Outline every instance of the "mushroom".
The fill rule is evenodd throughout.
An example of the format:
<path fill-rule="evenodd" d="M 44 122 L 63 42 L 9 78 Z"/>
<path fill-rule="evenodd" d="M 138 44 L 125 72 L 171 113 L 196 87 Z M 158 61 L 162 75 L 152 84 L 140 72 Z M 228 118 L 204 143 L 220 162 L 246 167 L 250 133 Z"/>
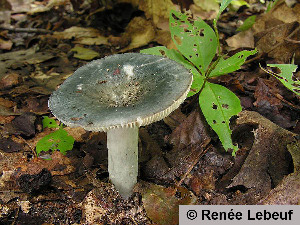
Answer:
<path fill-rule="evenodd" d="M 66 79 L 62 85 L 51 95 L 48 104 L 54 116 L 63 123 L 71 127 L 82 127 L 86 130 L 91 131 L 102 131 L 107 132 L 108 164 L 109 178 L 123 198 L 127 199 L 132 194 L 132 190 L 137 181 L 138 169 L 138 128 L 160 120 L 167 116 L 183 102 L 189 91 L 192 81 L 192 76 L 190 72 L 180 64 L 172 60 L 159 56 L 149 55 L 138 53 L 126 53 L 113 55 L 97 60 L 91 62 L 81 67 L 75 71 L 73 75 Z"/>

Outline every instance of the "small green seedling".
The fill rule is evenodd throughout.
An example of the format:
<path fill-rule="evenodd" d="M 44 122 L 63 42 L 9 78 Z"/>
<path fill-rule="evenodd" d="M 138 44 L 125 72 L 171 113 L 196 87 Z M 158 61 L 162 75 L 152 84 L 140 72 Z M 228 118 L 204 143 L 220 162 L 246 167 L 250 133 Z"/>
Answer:
<path fill-rule="evenodd" d="M 250 29 L 255 23 L 256 19 L 256 15 L 251 15 L 253 16 L 249 16 L 244 22 L 236 31 L 245 31 Z"/>
<path fill-rule="evenodd" d="M 72 150 L 73 148 L 74 142 L 74 138 L 66 133 L 68 132 L 63 129 L 63 125 L 58 125 L 55 120 L 46 116 L 43 118 L 42 125 L 43 123 L 43 128 L 58 128 L 57 130 L 52 133 L 48 135 L 47 135 L 40 140 L 39 141 L 36 146 L 36 152 L 38 156 L 43 150 L 45 152 L 58 150 L 63 154 L 65 155 L 68 150 Z"/>
<path fill-rule="evenodd" d="M 220 50 L 219 37 L 217 27 L 217 20 L 224 9 L 230 4 L 231 0 L 223 0 L 221 4 L 219 13 L 213 23 L 214 29 L 213 29 L 201 19 L 193 19 L 190 15 L 177 12 L 173 10 L 170 13 L 169 25 L 172 39 L 179 51 L 161 46 L 142 50 L 141 53 L 166 56 L 181 64 L 191 71 L 193 75 L 193 82 L 189 96 L 199 93 L 199 103 L 202 111 L 208 123 L 217 134 L 225 150 L 232 149 L 233 156 L 239 148 L 232 143 L 231 134 L 232 132 L 229 125 L 231 117 L 238 114 L 242 110 L 240 101 L 235 94 L 223 86 L 209 82 L 209 78 L 215 77 L 233 72 L 239 69 L 244 63 L 248 56 L 255 54 L 257 50 L 249 51 L 241 51 L 230 57 L 220 56 Z M 213 61 L 216 55 L 217 52 L 217 59 Z"/>

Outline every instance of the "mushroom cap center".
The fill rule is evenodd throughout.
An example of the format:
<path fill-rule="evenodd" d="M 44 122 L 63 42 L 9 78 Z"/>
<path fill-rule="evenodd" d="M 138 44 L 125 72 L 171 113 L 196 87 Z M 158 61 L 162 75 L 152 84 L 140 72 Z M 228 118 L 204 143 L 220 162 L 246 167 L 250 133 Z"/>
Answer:
<path fill-rule="evenodd" d="M 98 80 L 96 85 L 92 88 L 90 88 L 90 85 L 80 85 L 79 88 L 82 93 L 99 102 L 100 104 L 107 105 L 107 107 L 133 107 L 137 103 L 142 100 L 143 96 L 147 95 L 147 93 L 155 88 L 156 82 L 154 78 L 148 77 L 148 81 L 145 81 L 145 78 L 134 73 L 134 67 L 130 65 L 122 65 L 118 64 L 111 72 L 110 69 L 106 69 L 102 75 L 100 80 Z"/>

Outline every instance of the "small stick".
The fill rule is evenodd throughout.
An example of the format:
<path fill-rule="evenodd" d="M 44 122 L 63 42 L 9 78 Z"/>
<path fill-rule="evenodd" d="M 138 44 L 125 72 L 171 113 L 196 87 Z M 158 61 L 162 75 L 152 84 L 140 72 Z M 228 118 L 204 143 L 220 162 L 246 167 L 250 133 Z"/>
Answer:
<path fill-rule="evenodd" d="M 0 29 L 7 30 L 15 32 L 19 32 L 34 33 L 42 33 L 46 34 L 48 33 L 52 34 L 54 32 L 49 30 L 38 28 L 16 28 L 9 26 L 0 26 Z"/>
<path fill-rule="evenodd" d="M 36 159 L 38 157 L 36 151 L 35 150 L 23 137 L 19 136 L 17 137 L 15 137 L 22 140 L 30 149 L 35 157 Z"/>
<path fill-rule="evenodd" d="M 208 150 L 212 146 L 211 143 L 206 149 L 205 147 L 204 151 L 199 151 L 199 152 L 195 157 L 195 159 L 188 169 L 185 173 L 180 180 L 181 181 L 176 182 L 175 186 L 177 187 L 181 186 L 181 185 L 187 176 L 193 169 L 198 162 L 200 158 L 204 155 L 205 155 Z"/>

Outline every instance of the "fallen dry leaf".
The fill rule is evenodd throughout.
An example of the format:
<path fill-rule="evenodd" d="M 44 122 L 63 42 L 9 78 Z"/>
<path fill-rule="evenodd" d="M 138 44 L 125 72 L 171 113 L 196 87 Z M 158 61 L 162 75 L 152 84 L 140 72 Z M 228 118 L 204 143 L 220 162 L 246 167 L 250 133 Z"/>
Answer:
<path fill-rule="evenodd" d="M 162 156 L 162 151 L 160 147 L 156 141 L 150 136 L 145 128 L 140 128 L 139 131 L 139 137 L 141 149 L 141 153 L 139 157 L 139 163 L 145 162 L 149 160 L 149 158 L 151 158 L 157 156 Z"/>
<path fill-rule="evenodd" d="M 29 174 L 31 175 L 40 173 L 44 168 L 45 168 L 50 171 L 52 176 L 59 175 L 64 175 L 69 174 L 75 171 L 75 167 L 71 164 L 71 160 L 67 157 L 62 154 L 58 151 L 54 151 L 51 155 L 51 160 L 45 160 L 41 158 L 34 158 L 30 161 L 28 163 L 27 159 L 24 159 L 18 162 L 15 162 L 15 168 L 17 172 L 14 176 L 19 177 L 24 174 Z"/>
<path fill-rule="evenodd" d="M 20 50 L 1 54 L 0 57 L 0 78 L 1 78 L 7 73 L 8 69 L 12 67 L 13 65 L 15 66 L 17 65 L 21 67 L 26 64 L 37 64 L 48 60 L 54 57 L 53 53 L 42 51 L 44 52 L 40 52 L 35 48 L 34 47 L 29 49 L 24 50 Z"/>
<path fill-rule="evenodd" d="M 211 20 L 215 18 L 216 18 L 217 14 L 219 11 L 219 3 L 215 2 L 217 1 L 207 0 L 194 0 L 194 4 L 190 5 L 190 7 L 189 7 L 192 13 L 195 17 L 199 17 L 204 20 Z"/>
<path fill-rule="evenodd" d="M 299 22 L 293 22 L 291 23 L 282 24 L 269 28 L 268 28 L 260 33 L 255 34 L 256 43 L 255 44 L 256 48 L 258 49 L 260 53 L 267 53 L 269 57 L 274 58 L 279 63 L 289 63 L 290 59 L 296 52 L 298 48 L 298 44 L 294 43 L 299 41 Z"/>
<path fill-rule="evenodd" d="M 11 87 L 16 85 L 20 83 L 21 78 L 20 78 L 19 74 L 15 73 L 10 73 L 8 74 L 7 74 L 1 78 L 0 83 L 0 90 L 11 88 Z"/>
<path fill-rule="evenodd" d="M 174 111 L 168 116 L 163 119 L 164 122 L 173 130 L 177 127 L 186 119 L 186 115 L 181 112 L 181 108 L 179 108 Z"/>
<path fill-rule="evenodd" d="M 103 45 L 101 44 L 107 45 L 108 43 L 107 38 L 100 34 L 99 30 L 89 27 L 86 28 L 82 27 L 73 26 L 61 32 L 54 32 L 51 36 L 52 38 L 63 39 L 74 39 L 74 43 L 85 45 Z"/>
<path fill-rule="evenodd" d="M 248 155 L 238 174 L 233 178 L 232 183 L 227 187 L 232 187 L 241 185 L 253 192 L 253 191 L 257 194 L 251 195 L 253 199 L 257 200 L 263 197 L 275 186 L 283 179 L 283 177 L 289 173 L 289 160 L 288 153 L 286 150 L 287 145 L 293 141 L 294 134 L 276 125 L 256 112 L 250 111 L 242 111 L 236 121 L 237 125 L 247 125 L 258 126 L 254 131 L 254 142 Z"/>
<path fill-rule="evenodd" d="M 285 177 L 282 181 L 276 188 L 272 189 L 268 195 L 259 202 L 259 204 L 274 205 L 299 205 L 300 201 L 300 191 L 299 193 L 300 186 L 300 142 L 295 140 L 296 141 L 292 143 L 287 145 L 288 149 L 292 156 L 294 165 L 294 172 Z"/>
<path fill-rule="evenodd" d="M 146 45 L 154 39 L 155 35 L 155 30 L 150 20 L 147 20 L 141 17 L 134 17 L 127 26 L 125 32 L 121 37 L 126 38 L 126 36 L 129 36 L 131 41 L 129 45 L 120 51 L 123 52 L 136 48 Z"/>
<path fill-rule="evenodd" d="M 196 110 L 189 115 L 167 138 L 170 143 L 174 146 L 173 149 L 167 152 L 164 157 L 158 156 L 154 157 L 149 161 L 148 161 L 143 169 L 145 176 L 151 179 L 155 178 L 163 182 L 174 182 L 176 178 L 179 178 L 185 174 L 192 167 L 196 164 L 200 157 L 203 150 L 208 144 L 211 140 L 208 134 L 205 126 L 202 121 L 200 117 L 200 113 Z M 166 159 L 168 163 L 164 160 Z"/>
<path fill-rule="evenodd" d="M 74 138 L 76 142 L 83 142 L 87 141 L 81 137 L 88 132 L 81 127 L 65 127 L 64 130 L 66 130 L 70 136 L 71 135 Z"/>
<path fill-rule="evenodd" d="M 62 6 L 66 7 L 66 5 L 71 5 L 70 0 L 50 0 L 46 5 L 36 4 L 31 4 L 31 8 L 29 12 L 28 10 L 28 14 L 33 15 L 39 13 L 41 13 L 49 11 L 54 7 L 57 7 Z"/>
<path fill-rule="evenodd" d="M 6 116 L 2 115 L 1 106 L 0 107 L 0 124 L 6 124 L 11 123 L 11 121 L 16 117 L 11 115 Z"/>
<path fill-rule="evenodd" d="M 226 42 L 230 48 L 230 50 L 235 50 L 241 48 L 254 48 L 254 35 L 252 30 L 250 29 L 251 30 L 244 31 L 237 34 L 233 36 L 226 39 Z"/>
<path fill-rule="evenodd" d="M 170 10 L 176 8 L 176 7 L 171 0 L 163 0 L 165 1 L 157 0 L 151 0 L 147 1 L 141 1 L 139 5 L 139 9 L 145 12 L 146 18 L 151 18 L 153 22 L 156 26 L 160 23 L 162 23 L 169 20 L 169 14 Z"/>
<path fill-rule="evenodd" d="M 16 105 L 16 103 L 4 98 L 0 97 L 0 106 L 4 106 L 5 107 L 10 108 Z"/>
<path fill-rule="evenodd" d="M 168 188 L 154 184 L 146 183 L 142 182 L 137 185 L 139 186 L 134 189 L 142 193 L 142 201 L 148 217 L 154 222 L 158 224 L 165 225 L 173 225 L 178 224 L 179 220 L 179 205 L 191 205 L 196 203 L 197 199 L 192 192 L 188 191 L 185 187 L 178 187 L 176 188 L 172 187 L 168 187 Z"/>
<path fill-rule="evenodd" d="M 74 57 L 77 58 L 85 60 L 91 60 L 95 58 L 100 56 L 100 54 L 95 51 L 90 49 L 77 46 L 75 47 L 70 50 L 71 52 L 75 52 Z"/>
<path fill-rule="evenodd" d="M 35 125 L 36 115 L 32 113 L 28 112 L 27 112 L 25 113 L 24 113 L 19 116 L 15 117 L 10 124 L 6 124 L 4 127 L 5 132 L 8 134 L 12 134 L 19 135 L 21 134 L 27 137 L 29 137 L 35 135 Z"/>
<path fill-rule="evenodd" d="M 23 150 L 23 145 L 14 141 L 10 138 L 0 138 L 0 150 L 7 153 L 18 152 L 22 150 Z"/>
<path fill-rule="evenodd" d="M 7 50 L 11 50 L 12 46 L 13 46 L 13 42 L 9 40 L 4 40 L 0 38 L 0 49 Z"/>
<path fill-rule="evenodd" d="M 272 81 L 259 78 L 258 83 L 255 89 L 254 96 L 256 100 L 253 104 L 256 108 L 256 111 L 278 125 L 284 128 L 289 128 L 293 126 L 294 125 L 291 121 L 288 114 L 281 113 L 281 109 L 283 109 L 283 105 L 282 101 L 275 95 L 279 95 L 280 91 L 277 87 L 278 82 L 275 80 Z"/>
<path fill-rule="evenodd" d="M 201 118 L 200 113 L 196 110 L 191 113 L 172 133 L 168 138 L 169 142 L 174 145 L 174 148 L 179 151 L 189 145 L 192 145 L 198 143 L 204 144 L 202 145 L 205 146 L 210 142 L 210 137 L 207 131 L 207 127 L 206 122 L 203 122 L 204 118 Z"/>

